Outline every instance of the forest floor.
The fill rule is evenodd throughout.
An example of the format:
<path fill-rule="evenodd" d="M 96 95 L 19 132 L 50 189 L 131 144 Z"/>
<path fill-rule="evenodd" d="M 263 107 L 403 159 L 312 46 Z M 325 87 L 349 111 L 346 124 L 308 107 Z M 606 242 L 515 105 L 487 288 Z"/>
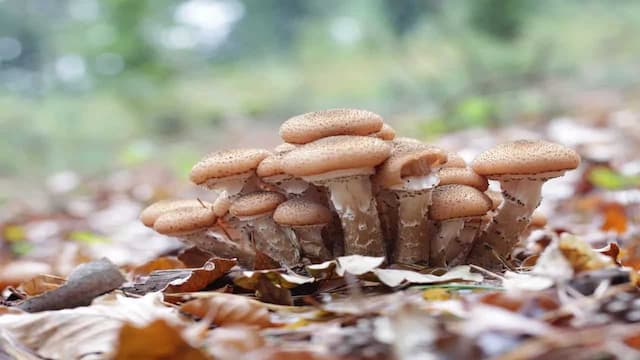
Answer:
<path fill-rule="evenodd" d="M 575 148 L 583 158 L 580 168 L 545 184 L 540 210 L 548 217 L 548 225 L 524 238 L 509 270 L 498 274 L 471 265 L 447 269 L 383 267 L 381 258 L 350 256 L 307 268 L 244 271 L 231 259 L 210 258 L 196 249 L 185 249 L 177 240 L 159 236 L 138 221 L 140 210 L 154 200 L 170 197 L 207 197 L 206 193 L 151 165 L 119 171 L 105 177 L 83 178 L 69 171 L 46 179 L 47 198 L 37 202 L 16 199 L 5 204 L 0 215 L 0 290 L 0 359 L 266 359 L 631 359 L 640 357 L 640 193 L 640 116 L 623 110 L 591 121 L 559 118 L 533 128 L 519 127 L 485 130 L 468 130 L 443 137 L 436 144 L 469 158 L 497 143 L 524 138 L 545 138 Z"/>

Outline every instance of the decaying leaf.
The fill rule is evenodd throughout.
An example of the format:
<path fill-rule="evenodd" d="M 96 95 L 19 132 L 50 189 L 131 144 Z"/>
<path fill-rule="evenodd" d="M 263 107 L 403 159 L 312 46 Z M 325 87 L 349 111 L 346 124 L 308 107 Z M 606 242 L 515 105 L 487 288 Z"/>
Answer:
<path fill-rule="evenodd" d="M 164 270 L 178 269 L 182 269 L 186 267 L 182 261 L 175 257 L 162 257 L 149 261 L 144 264 L 137 267 L 132 270 L 132 277 L 136 278 L 140 276 L 146 276 L 155 271 Z"/>
<path fill-rule="evenodd" d="M 221 326 L 239 325 L 254 326 L 261 328 L 273 326 L 268 309 L 260 302 L 238 295 L 219 293 L 214 296 L 188 301 L 180 306 L 181 311 L 201 319 L 208 319 L 214 324 Z"/>
<path fill-rule="evenodd" d="M 48 291 L 53 290 L 58 288 L 66 282 L 64 278 L 52 275 L 43 274 L 35 277 L 25 282 L 20 285 L 19 289 L 25 293 L 30 296 L 36 296 Z"/>
<path fill-rule="evenodd" d="M 457 280 L 477 282 L 482 281 L 483 277 L 478 273 L 472 273 L 469 266 L 464 265 L 453 268 L 441 275 L 423 274 L 413 271 L 408 270 L 386 269 L 374 269 L 372 272 L 380 282 L 390 287 L 395 287 L 404 284 L 424 284 L 439 283 Z"/>
<path fill-rule="evenodd" d="M 169 359 L 206 360 L 210 359 L 207 355 L 187 342 L 183 337 L 181 333 L 181 329 L 169 323 L 162 319 L 158 319 L 140 327 L 126 323 L 120 328 L 114 360 L 142 359 L 157 360 Z"/>
<path fill-rule="evenodd" d="M 258 299 L 264 302 L 273 304 L 289 306 L 293 306 L 293 301 L 290 290 L 279 286 L 275 284 L 268 279 L 266 275 L 260 273 L 256 291 L 256 295 Z"/>
<path fill-rule="evenodd" d="M 208 353 L 212 354 L 216 359 L 223 360 L 235 360 L 242 359 L 248 353 L 265 347 L 265 340 L 259 333 L 257 328 L 248 326 L 230 326 L 217 328 L 210 331 L 204 341 L 204 345 L 207 349 Z"/>
<path fill-rule="evenodd" d="M 182 250 L 180 252 L 177 256 L 177 259 L 181 261 L 186 267 L 191 268 L 195 268 L 202 267 L 207 261 L 213 257 L 212 254 L 203 251 L 197 247 L 193 246 Z"/>
<path fill-rule="evenodd" d="M 613 231 L 619 234 L 622 234 L 626 232 L 628 228 L 628 223 L 626 214 L 625 209 L 620 203 L 607 203 L 602 206 L 602 210 L 604 218 L 604 221 L 600 228 L 605 231 Z"/>
<path fill-rule="evenodd" d="M 0 328 L 6 330 L 18 341 L 44 358 L 60 359 L 81 358 L 89 354 L 104 354 L 113 350 L 121 326 L 125 323 L 143 325 L 160 318 L 178 324 L 183 323 L 177 310 L 166 306 L 161 303 L 160 294 L 150 294 L 140 298 L 129 298 L 119 295 L 109 295 L 96 299 L 91 306 L 27 314 L 8 314 L 0 316 Z"/>
<path fill-rule="evenodd" d="M 244 271 L 233 280 L 235 284 L 245 289 L 252 290 L 257 290 L 259 281 L 262 276 L 266 276 L 269 280 L 283 288 L 290 289 L 305 284 L 313 283 L 315 279 L 310 277 L 306 277 L 292 272 L 285 272 L 277 270 L 260 270 L 258 271 Z"/>
<path fill-rule="evenodd" d="M 611 258 L 596 251 L 588 244 L 576 236 L 573 236 L 565 233 L 560 237 L 559 244 L 559 249 L 572 266 L 575 272 L 579 273 L 580 272 L 600 269 L 613 266 L 615 265 Z"/>
<path fill-rule="evenodd" d="M 58 288 L 44 293 L 38 296 L 30 298 L 18 305 L 19 308 L 28 312 L 33 312 L 62 309 L 88 305 L 94 298 L 117 288 L 126 280 L 115 265 L 105 258 L 80 265 L 71 273 L 66 283 Z"/>

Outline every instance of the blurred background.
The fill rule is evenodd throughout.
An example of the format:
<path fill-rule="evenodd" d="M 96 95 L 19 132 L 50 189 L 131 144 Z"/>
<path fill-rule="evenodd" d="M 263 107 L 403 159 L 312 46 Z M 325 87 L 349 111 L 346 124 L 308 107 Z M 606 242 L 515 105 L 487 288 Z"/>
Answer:
<path fill-rule="evenodd" d="M 488 127 L 517 122 L 540 122 L 559 114 L 575 113 L 595 117 L 621 105 L 633 107 L 640 96 L 640 3 L 636 1 L 528 1 L 358 0 L 346 1 L 252 0 L 0 0 L 0 176 L 5 184 L 15 178 L 22 184 L 41 184 L 43 176 L 71 170 L 80 174 L 101 174 L 119 168 L 159 161 L 183 178 L 202 153 L 223 146 L 276 145 L 278 124 L 294 114 L 331 107 L 362 107 L 382 114 L 401 134 L 428 139 L 450 131 L 471 127 Z"/>

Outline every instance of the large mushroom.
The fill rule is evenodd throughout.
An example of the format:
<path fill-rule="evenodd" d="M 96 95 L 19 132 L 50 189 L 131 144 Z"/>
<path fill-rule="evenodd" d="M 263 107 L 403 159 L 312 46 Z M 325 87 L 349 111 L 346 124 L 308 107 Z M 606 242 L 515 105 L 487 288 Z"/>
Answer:
<path fill-rule="evenodd" d="M 235 149 L 215 152 L 206 156 L 192 167 L 190 178 L 193 183 L 204 186 L 217 192 L 218 196 L 214 204 L 214 210 L 217 216 L 223 216 L 227 211 L 233 199 L 238 196 L 241 192 L 248 192 L 257 190 L 255 171 L 261 161 L 271 154 L 269 151 L 262 149 Z"/>
<path fill-rule="evenodd" d="M 218 256 L 230 258 L 238 258 L 239 263 L 244 266 L 251 267 L 255 256 L 255 252 L 245 244 L 232 241 L 223 230 L 216 226 L 217 217 L 210 208 L 199 205 L 192 207 L 183 207 L 168 209 L 160 214 L 155 220 L 153 224 L 153 229 L 161 234 L 176 237 L 189 244 L 194 245 L 204 251 L 212 253 Z"/>
<path fill-rule="evenodd" d="M 273 259 L 285 265 L 292 266 L 298 263 L 300 254 L 297 244 L 293 243 L 273 220 L 272 215 L 278 205 L 279 205 L 287 199 L 281 194 L 276 192 L 260 191 L 242 195 L 237 198 L 232 204 L 229 209 L 229 214 L 246 223 L 251 229 L 256 249 L 261 251 Z"/>
<path fill-rule="evenodd" d="M 431 191 L 438 184 L 437 169 L 447 160 L 445 151 L 435 147 L 419 143 L 395 142 L 391 156 L 378 168 L 373 180 L 375 185 L 380 190 L 382 202 L 388 202 L 389 194 L 393 195 L 392 202 L 385 207 L 384 212 L 386 226 L 390 228 L 387 232 L 388 239 L 393 243 L 392 258 L 393 262 L 408 263 L 415 263 L 428 258 L 429 248 L 427 229 L 427 214 L 431 199 Z"/>
<path fill-rule="evenodd" d="M 283 123 L 280 128 L 280 136 L 285 142 L 293 144 L 305 144 L 326 137 L 341 135 L 358 135 L 365 136 L 377 133 L 383 128 L 383 120 L 381 116 L 369 111 L 357 109 L 331 109 L 327 110 L 307 113 L 290 118 Z"/>
<path fill-rule="evenodd" d="M 289 200 L 280 204 L 273 214 L 273 218 L 276 223 L 293 235 L 292 237 L 296 239 L 301 248 L 303 255 L 313 262 L 322 262 L 331 258 L 331 252 L 327 248 L 322 237 L 322 229 L 332 221 L 332 212 L 325 206 L 306 199 L 299 198 Z"/>
<path fill-rule="evenodd" d="M 491 207 L 491 201 L 484 193 L 473 187 L 465 185 L 454 184 L 450 185 L 439 186 L 433 191 L 431 207 L 429 213 L 430 219 L 436 222 L 436 235 L 432 237 L 432 245 L 430 261 L 431 266 L 447 266 L 449 261 L 459 258 L 458 254 L 465 253 L 472 243 L 465 239 L 466 243 L 462 243 L 459 235 L 467 220 L 479 218 L 487 213 Z"/>
<path fill-rule="evenodd" d="M 466 262 L 487 267 L 494 267 L 500 263 L 496 257 L 506 258 L 519 240 L 519 236 L 529 223 L 532 213 L 538 206 L 541 200 L 541 188 L 545 181 L 563 175 L 565 171 L 574 169 L 580 164 L 580 157 L 574 150 L 558 144 L 540 140 L 520 140 L 498 145 L 478 155 L 471 165 L 474 171 L 490 179 L 499 181 L 504 199 L 492 221 L 471 250 Z"/>
<path fill-rule="evenodd" d="M 372 194 L 370 177 L 374 172 L 374 168 L 388 158 L 392 147 L 384 141 L 373 137 L 343 135 L 323 138 L 296 148 L 283 156 L 283 166 L 286 172 L 318 186 L 325 187 L 329 190 L 331 203 L 338 214 L 343 228 L 346 255 L 356 254 L 374 256 L 385 256 L 385 246 L 380 226 L 375 199 Z"/>
<path fill-rule="evenodd" d="M 141 212 L 140 217 L 141 222 L 146 226 L 152 228 L 156 220 L 163 214 L 170 211 L 182 208 L 204 207 L 208 208 L 212 208 L 212 204 L 208 202 L 195 199 L 174 199 L 170 200 L 160 200 L 148 206 Z"/>
<path fill-rule="evenodd" d="M 285 172 L 282 166 L 282 154 L 273 154 L 261 161 L 256 170 L 256 173 L 262 181 L 275 187 L 275 188 L 291 197 L 299 196 L 308 189 L 310 184 Z"/>

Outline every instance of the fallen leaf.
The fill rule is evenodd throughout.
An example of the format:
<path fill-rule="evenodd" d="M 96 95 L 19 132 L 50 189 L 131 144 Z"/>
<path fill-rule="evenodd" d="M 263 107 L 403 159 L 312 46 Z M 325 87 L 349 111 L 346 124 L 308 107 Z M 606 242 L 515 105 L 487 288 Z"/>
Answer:
<path fill-rule="evenodd" d="M 244 359 L 246 354 L 261 348 L 265 347 L 265 340 L 259 333 L 257 328 L 248 326 L 227 326 L 216 328 L 209 332 L 203 343 L 209 353 L 213 355 L 216 360 L 233 360 Z"/>
<path fill-rule="evenodd" d="M 282 266 L 276 261 L 264 253 L 257 250 L 254 260 L 253 269 L 256 270 L 262 270 L 277 269 Z"/>
<path fill-rule="evenodd" d="M 19 290 L 23 291 L 25 293 L 30 296 L 36 296 L 48 291 L 53 290 L 58 288 L 66 282 L 65 279 L 57 276 L 51 275 L 42 274 L 35 277 L 30 280 L 23 283 L 19 286 Z"/>
<path fill-rule="evenodd" d="M 16 286 L 37 276 L 43 274 L 50 274 L 53 270 L 50 264 L 42 262 L 27 260 L 17 260 L 0 267 L 0 289 L 3 289 L 8 286 Z"/>
<path fill-rule="evenodd" d="M 439 301 L 448 300 L 451 298 L 451 294 L 447 289 L 441 288 L 429 288 L 431 289 L 427 289 L 422 292 L 422 298 L 427 301 Z"/>
<path fill-rule="evenodd" d="M 197 247 L 193 246 L 181 250 L 177 256 L 178 260 L 179 260 L 188 268 L 195 268 L 202 267 L 207 261 L 213 257 L 213 255 L 202 250 Z"/>
<path fill-rule="evenodd" d="M 90 304 L 93 299 L 98 296 L 118 288 L 125 280 L 117 267 L 105 258 L 99 260 L 83 264 L 77 267 L 70 275 L 66 283 L 58 288 L 41 294 L 41 295 L 27 299 L 18 305 L 19 308 L 28 312 L 36 312 L 48 310 L 54 310 L 84 306 Z"/>
<path fill-rule="evenodd" d="M 201 319 L 208 319 L 214 324 L 221 326 L 241 325 L 254 326 L 261 328 L 273 326 L 268 309 L 260 302 L 238 295 L 219 293 L 215 296 L 188 301 L 180 306 L 180 311 Z"/>
<path fill-rule="evenodd" d="M 395 287 L 404 284 L 422 284 L 439 283 L 457 280 L 476 282 L 481 282 L 483 278 L 479 273 L 471 273 L 471 268 L 467 265 L 463 265 L 452 268 L 442 275 L 423 274 L 413 271 L 408 270 L 386 269 L 374 269 L 372 272 L 380 282 L 390 287 Z"/>
<path fill-rule="evenodd" d="M 276 285 L 271 281 L 264 274 L 260 274 L 256 290 L 256 295 L 259 300 L 268 303 L 276 304 L 280 305 L 293 306 L 293 301 L 290 290 Z"/>
<path fill-rule="evenodd" d="M 247 290 L 257 290 L 259 281 L 262 276 L 266 276 L 273 283 L 283 288 L 290 289 L 301 285 L 315 282 L 315 278 L 303 276 L 292 272 L 285 272 L 277 270 L 260 270 L 258 271 L 244 271 L 233 280 L 235 284 Z"/>
<path fill-rule="evenodd" d="M 6 330 L 18 341 L 44 358 L 65 359 L 78 359 L 86 356 L 107 353 L 113 350 L 121 326 L 126 322 L 138 325 L 143 325 L 155 319 L 161 318 L 179 324 L 185 322 L 181 319 L 178 310 L 163 305 L 160 299 L 160 294 L 150 294 L 140 298 L 128 298 L 121 295 L 108 295 L 96 299 L 91 306 L 35 313 L 13 314 L 7 314 L 0 316 L 0 328 Z"/>
<path fill-rule="evenodd" d="M 204 353 L 187 342 L 181 334 L 181 329 L 174 326 L 161 319 L 158 319 L 146 325 L 139 327 L 125 323 L 120 330 L 117 342 L 117 346 L 114 357 L 115 360 L 140 359 L 158 360 L 167 359 L 204 360 L 210 359 Z"/>
<path fill-rule="evenodd" d="M 603 224 L 601 226 L 602 231 L 612 231 L 617 233 L 622 234 L 626 232 L 628 228 L 627 218 L 626 214 L 625 209 L 622 205 L 618 203 L 611 202 L 603 204 L 602 209 L 604 220 Z"/>
<path fill-rule="evenodd" d="M 575 272 L 579 272 L 599 269 L 614 266 L 614 263 L 610 257 L 603 255 L 594 250 L 591 246 L 578 237 L 565 233 L 560 237 L 559 244 L 559 249 L 572 266 Z"/>
<path fill-rule="evenodd" d="M 146 276 L 154 271 L 163 270 L 178 269 L 182 269 L 186 267 L 182 261 L 175 257 L 161 257 L 156 259 L 155 259 L 138 266 L 132 270 L 132 277 L 136 278 L 140 276 Z"/>

